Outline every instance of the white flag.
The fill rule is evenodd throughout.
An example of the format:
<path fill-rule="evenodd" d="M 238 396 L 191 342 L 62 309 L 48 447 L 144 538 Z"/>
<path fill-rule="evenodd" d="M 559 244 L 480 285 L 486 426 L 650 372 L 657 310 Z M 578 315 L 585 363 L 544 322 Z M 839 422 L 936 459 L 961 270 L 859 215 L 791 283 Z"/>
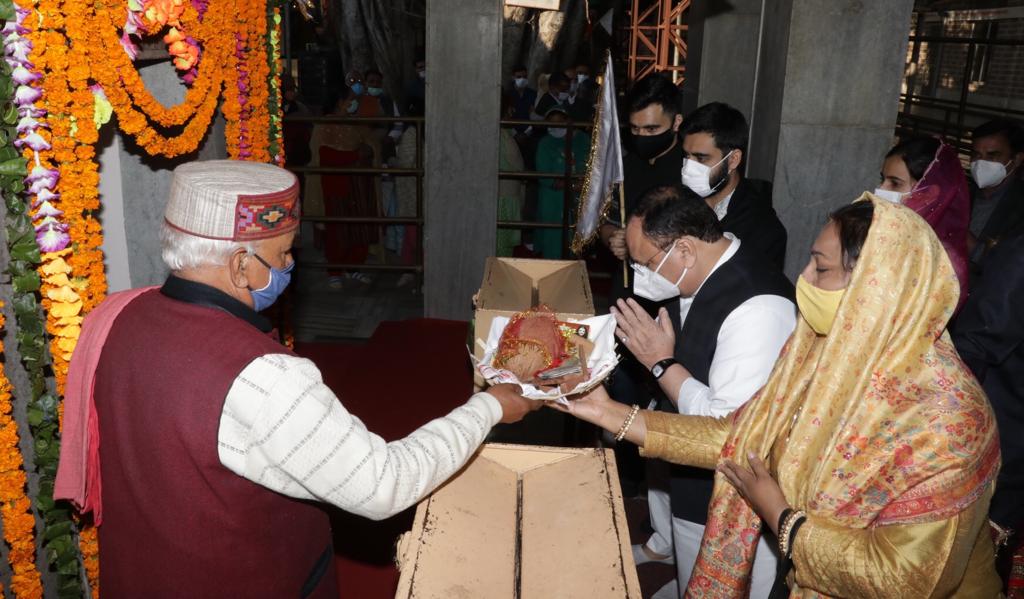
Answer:
<path fill-rule="evenodd" d="M 606 56 L 606 62 L 599 101 L 595 115 L 592 143 L 585 180 L 580 196 L 576 232 L 572 247 L 575 253 L 580 254 L 582 250 L 595 236 L 609 204 L 614 185 L 623 183 L 622 153 L 612 63 L 609 51 Z"/>

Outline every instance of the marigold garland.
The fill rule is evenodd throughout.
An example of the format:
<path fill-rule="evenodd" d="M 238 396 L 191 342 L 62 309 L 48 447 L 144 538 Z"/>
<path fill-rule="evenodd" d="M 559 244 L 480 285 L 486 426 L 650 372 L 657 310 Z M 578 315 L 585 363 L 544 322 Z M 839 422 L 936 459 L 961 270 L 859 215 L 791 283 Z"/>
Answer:
<path fill-rule="evenodd" d="M 271 0 L 268 4 L 268 16 L 270 24 L 267 46 L 267 59 L 269 70 L 269 82 L 270 92 L 268 98 L 268 139 L 270 143 L 268 150 L 275 164 L 284 168 L 286 158 L 284 149 L 283 128 L 283 114 L 281 82 L 282 66 L 280 49 L 281 37 L 281 12 L 277 0 Z"/>
<path fill-rule="evenodd" d="M 211 95 L 219 97 L 229 36 L 221 34 L 231 29 L 229 24 L 232 2 L 218 2 L 215 10 L 207 10 L 201 21 L 197 12 L 189 6 L 182 18 L 184 25 L 206 49 L 199 69 L 182 103 L 168 108 L 154 98 L 146 87 L 129 55 L 124 52 L 118 33 L 118 9 L 123 7 L 116 3 L 107 6 L 97 3 L 95 15 L 88 24 L 90 35 L 99 38 L 89 50 L 94 59 L 102 63 L 93 63 L 94 75 L 108 93 L 112 87 L 122 87 L 127 95 L 126 103 L 121 104 L 122 110 L 133 105 L 138 107 L 140 116 L 167 127 L 183 125 L 202 113 Z M 106 67 L 95 73 L 96 66 Z M 136 124 L 135 128 L 142 130 L 142 124 Z"/>
<path fill-rule="evenodd" d="M 122 2 L 110 0 L 83 3 L 60 0 L 14 0 L 24 12 L 33 11 L 22 32 L 31 43 L 31 59 L 37 74 L 18 72 L 25 83 L 19 90 L 26 111 L 18 127 L 23 155 L 33 166 L 27 194 L 42 253 L 37 284 L 45 313 L 57 393 L 63 396 L 69 363 L 80 334 L 83 317 L 106 296 L 107 286 L 103 264 L 101 227 L 97 218 L 99 174 L 95 147 L 102 105 L 117 114 L 119 127 L 151 155 L 175 156 L 194 151 L 205 137 L 224 89 L 223 111 L 227 120 L 227 141 L 231 157 L 284 164 L 280 93 L 280 7 L 277 2 L 207 2 L 200 0 L 175 4 L 174 21 L 143 24 Z M 24 475 L 17 446 L 17 429 L 10 417 L 10 390 L 0 368 L 0 507 L 14 575 L 11 586 L 17 597 L 41 597 L 41 585 L 35 563 L 34 522 L 24 490 Z M 50 535 L 67 521 L 63 508 L 54 509 L 51 486 L 56 466 L 57 431 L 63 408 L 41 385 L 29 408 L 38 414 L 32 425 L 40 483 L 38 507 L 47 531 L 47 546 L 72 534 L 74 529 Z M 151 95 L 132 62 L 130 34 L 153 33 L 165 24 L 175 27 L 168 38 L 185 81 L 191 84 L 182 103 L 167 108 Z M 84 527 L 79 534 L 79 545 L 93 597 L 98 597 L 98 542 L 95 527 Z M 60 597 L 74 595 L 78 578 L 76 561 L 48 550 L 52 562 L 59 563 Z M 156 127 L 177 129 L 166 133 Z"/>
<path fill-rule="evenodd" d="M 27 478 L 19 445 L 18 427 L 13 417 L 12 387 L 5 374 L 0 362 L 0 518 L 2 518 L 4 539 L 10 547 L 9 559 L 12 569 L 11 590 L 17 598 L 42 598 L 41 577 L 35 565 L 35 540 L 34 535 L 35 521 L 31 509 L 31 503 L 26 494 L 26 484 Z M 0 313 L 0 332 L 4 326 L 4 316 Z M 3 344 L 0 340 L 0 356 L 4 353 Z"/>

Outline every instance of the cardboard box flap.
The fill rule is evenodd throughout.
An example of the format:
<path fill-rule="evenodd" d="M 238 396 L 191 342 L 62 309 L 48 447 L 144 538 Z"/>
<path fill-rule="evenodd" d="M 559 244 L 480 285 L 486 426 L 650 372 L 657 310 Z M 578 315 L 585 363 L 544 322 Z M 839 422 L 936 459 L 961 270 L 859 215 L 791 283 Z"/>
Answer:
<path fill-rule="evenodd" d="M 639 599 L 641 595 L 630 547 L 614 458 L 609 450 L 537 447 L 489 444 L 454 478 L 419 505 L 412 531 L 399 542 L 401 573 L 396 599 L 458 598 L 577 599 Z"/>
<path fill-rule="evenodd" d="M 526 309 L 534 305 L 536 291 L 534 278 L 516 266 L 515 260 L 500 260 L 491 256 L 487 261 L 484 280 L 479 294 L 478 303 L 478 309 L 519 311 Z"/>
<path fill-rule="evenodd" d="M 564 313 L 593 315 L 595 311 L 586 267 L 578 268 L 564 268 L 553 272 L 541 278 L 538 282 L 538 302 L 552 306 L 557 306 L 556 311 Z"/>
<path fill-rule="evenodd" d="M 516 512 L 518 477 L 516 473 L 491 460 L 475 460 L 473 468 L 468 468 L 437 491 L 418 507 L 412 530 L 402 538 L 400 558 L 402 577 L 396 598 L 438 599 L 487 597 L 486 589 L 515 587 Z M 473 499 L 469 501 L 450 501 L 445 497 Z M 443 552 L 430 549 L 437 547 L 444 548 Z"/>
<path fill-rule="evenodd" d="M 620 535 L 628 539 L 628 530 L 620 530 L 609 488 L 608 471 L 603 460 L 585 454 L 527 472 L 522 476 L 523 496 L 521 523 L 521 598 L 559 597 L 565 598 L 630 597 L 625 568 L 635 571 L 634 563 L 623 559 Z M 617 477 L 611 484 L 618 485 Z"/>
<path fill-rule="evenodd" d="M 538 446 L 506 446 L 498 444 L 485 446 L 479 459 L 492 461 L 511 471 L 521 474 L 533 469 L 576 457 L 575 453 L 568 453 L 558 448 Z"/>

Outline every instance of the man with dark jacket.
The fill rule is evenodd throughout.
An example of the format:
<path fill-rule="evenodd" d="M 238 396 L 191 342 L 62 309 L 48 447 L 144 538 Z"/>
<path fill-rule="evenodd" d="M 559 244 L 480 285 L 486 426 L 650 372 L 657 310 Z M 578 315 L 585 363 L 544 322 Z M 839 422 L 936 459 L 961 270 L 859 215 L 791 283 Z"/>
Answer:
<path fill-rule="evenodd" d="M 774 268 L 760 250 L 747 248 L 747 244 L 724 230 L 716 215 L 697 194 L 678 184 L 648 191 L 627 225 L 627 241 L 636 272 L 634 290 L 637 295 L 662 304 L 656 321 L 632 300 L 618 302 L 612 310 L 618 325 L 620 342 L 630 349 L 658 386 L 662 411 L 724 418 L 748 401 L 768 379 L 781 349 L 797 323 L 793 286 L 780 269 Z M 653 534 L 644 545 L 633 548 L 637 564 L 663 557 L 669 545 L 677 570 L 677 586 L 664 588 L 653 595 L 657 598 L 675 596 L 689 581 L 703 536 L 713 485 L 713 472 L 696 468 L 672 465 L 666 497 L 652 485 L 648 497 Z M 762 539 L 755 559 L 748 596 L 754 599 L 767 598 L 774 582 L 776 561 L 773 548 Z"/>
<path fill-rule="evenodd" d="M 971 173 L 973 181 L 972 207 L 968 241 L 972 277 L 981 273 L 986 257 L 990 250 L 1002 240 L 1024 232 L 1024 178 L 1020 175 L 1024 164 L 1024 127 L 1017 123 L 1006 119 L 998 119 L 984 123 L 973 130 L 972 135 Z"/>
<path fill-rule="evenodd" d="M 1024 361 L 1024 313 L 1019 302 L 1024 295 L 1024 235 L 1018 235 L 995 246 L 987 258 L 984 273 L 973 282 L 971 292 L 952 329 L 952 338 L 959 354 L 981 383 L 992 405 L 1000 432 L 1002 463 L 996 488 L 990 504 L 990 521 L 1000 530 L 1019 529 L 1024 523 L 1024 434 Z"/>
<path fill-rule="evenodd" d="M 746 155 L 748 136 L 748 123 L 739 110 L 720 102 L 713 102 L 700 107 L 685 118 L 682 128 L 684 160 L 681 177 L 682 183 L 702 197 L 715 212 L 725 230 L 734 234 L 750 248 L 760 252 L 781 269 L 784 265 L 787 236 L 787 232 L 771 205 L 770 183 L 763 181 L 746 180 L 741 171 Z"/>

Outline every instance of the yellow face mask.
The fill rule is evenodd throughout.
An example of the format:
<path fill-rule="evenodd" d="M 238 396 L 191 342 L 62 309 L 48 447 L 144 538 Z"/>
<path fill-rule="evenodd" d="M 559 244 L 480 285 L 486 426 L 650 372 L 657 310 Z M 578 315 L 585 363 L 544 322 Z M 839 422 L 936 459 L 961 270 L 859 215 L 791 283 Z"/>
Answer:
<path fill-rule="evenodd" d="M 824 290 L 814 286 L 805 280 L 802 275 L 798 277 L 796 287 L 796 296 L 798 308 L 801 314 L 815 332 L 821 335 L 827 335 L 831 330 L 840 303 L 845 293 L 846 289 L 832 290 Z"/>

